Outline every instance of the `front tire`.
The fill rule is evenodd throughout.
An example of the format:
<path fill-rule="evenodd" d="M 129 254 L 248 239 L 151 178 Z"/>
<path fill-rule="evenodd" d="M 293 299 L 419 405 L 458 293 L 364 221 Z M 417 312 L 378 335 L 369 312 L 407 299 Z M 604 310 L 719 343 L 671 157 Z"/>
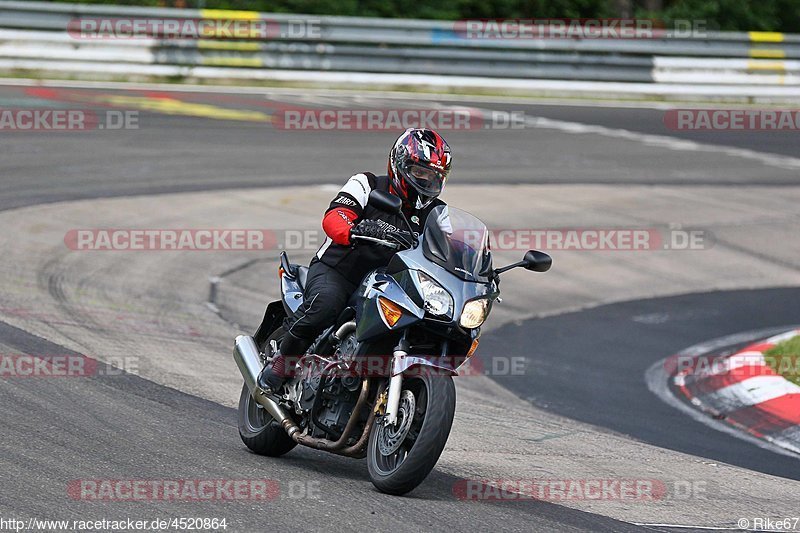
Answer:
<path fill-rule="evenodd" d="M 395 495 L 402 495 L 414 489 L 426 478 L 437 462 L 447 442 L 455 413 L 455 387 L 451 376 L 433 375 L 423 375 L 404 379 L 400 413 L 396 427 L 386 429 L 381 418 L 375 421 L 369 440 L 367 454 L 369 476 L 374 486 L 382 492 Z M 409 413 L 403 411 L 413 404 L 414 414 L 409 427 L 402 436 L 402 441 L 398 443 L 398 431 L 404 427 Z"/>
<path fill-rule="evenodd" d="M 282 456 L 292 450 L 297 444 L 273 418 L 267 411 L 255 402 L 247 386 L 243 385 L 238 408 L 238 424 L 240 437 L 245 445 L 256 454 L 274 457 Z M 269 346 L 269 341 L 274 340 L 279 342 L 283 334 L 283 328 L 278 328 L 268 339 L 266 345 Z"/>

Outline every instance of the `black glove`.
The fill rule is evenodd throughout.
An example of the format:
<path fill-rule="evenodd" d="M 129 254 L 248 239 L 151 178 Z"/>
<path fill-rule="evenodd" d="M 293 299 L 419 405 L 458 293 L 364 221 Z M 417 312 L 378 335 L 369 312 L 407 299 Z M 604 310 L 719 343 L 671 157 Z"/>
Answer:
<path fill-rule="evenodd" d="M 414 246 L 415 242 L 414 236 L 410 232 L 403 230 L 398 230 L 393 232 L 395 240 L 396 240 L 406 247 L 410 247 Z"/>
<path fill-rule="evenodd" d="M 365 219 L 360 221 L 357 225 L 351 228 L 350 233 L 351 236 L 361 236 L 379 239 L 385 239 L 387 231 L 385 226 L 374 220 L 369 219 Z"/>

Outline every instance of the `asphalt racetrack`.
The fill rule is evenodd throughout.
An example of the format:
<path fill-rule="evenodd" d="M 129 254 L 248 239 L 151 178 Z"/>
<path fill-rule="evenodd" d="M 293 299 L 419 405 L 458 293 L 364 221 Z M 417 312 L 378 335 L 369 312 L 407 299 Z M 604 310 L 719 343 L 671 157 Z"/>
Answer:
<path fill-rule="evenodd" d="M 693 294 L 612 304 L 503 327 L 486 341 L 488 353 L 506 353 L 535 339 L 526 353 L 533 371 L 519 377 L 511 376 L 497 378 L 500 383 L 535 405 L 568 417 L 599 425 L 657 445 L 742 466 L 750 469 L 800 480 L 800 466 L 796 458 L 776 454 L 723 434 L 697 422 L 686 422 L 684 414 L 670 407 L 648 391 L 646 383 L 640 378 L 651 364 L 661 358 L 666 358 L 692 345 L 720 337 L 754 329 L 785 326 L 790 329 L 797 321 L 799 290 L 781 288 L 757 291 L 731 291 Z"/>
<path fill-rule="evenodd" d="M 30 131 L 0 132 L 3 164 L 0 195 L 0 227 L 4 227 L 4 295 L 0 303 L 0 352 L 8 354 L 84 354 L 101 360 L 96 374 L 82 379 L 0 377 L 2 409 L 0 515 L 60 519 L 226 517 L 230 530 L 435 530 L 445 523 L 453 530 L 573 531 L 686 530 L 694 526 L 733 527 L 739 513 L 788 511 L 800 474 L 797 458 L 771 452 L 690 419 L 648 392 L 643 373 L 655 362 L 703 340 L 743 331 L 800 324 L 798 241 L 796 134 L 674 132 L 664 126 L 662 109 L 447 100 L 290 91 L 265 93 L 57 87 L 0 85 L 1 107 L 135 112 L 137 128 L 70 132 Z M 452 198 L 496 227 L 524 227 L 512 214 L 554 227 L 635 225 L 670 229 L 675 223 L 712 229 L 715 246 L 695 252 L 554 252 L 555 269 L 532 283 L 529 272 L 509 275 L 508 292 L 480 346 L 487 362 L 498 355 L 526 360 L 525 374 L 459 381 L 459 424 L 440 465 L 422 486 L 401 500 L 374 491 L 363 464 L 299 447 L 279 461 L 248 454 L 237 436 L 229 342 L 261 312 L 263 271 L 249 272 L 244 258 L 150 256 L 128 260 L 119 255 L 74 258 L 60 240 L 41 241 L 66 213 L 90 213 L 83 224 L 120 217 L 131 227 L 170 223 L 208 227 L 235 216 L 285 228 L 300 220 L 311 228 L 330 188 L 358 170 L 382 171 L 394 132 L 294 131 L 273 127 L 272 118 L 287 108 L 396 108 L 415 106 L 439 108 L 454 106 L 522 113 L 526 127 L 444 132 L 455 153 Z M 677 476 L 683 460 L 690 476 L 707 477 L 718 492 L 710 501 L 673 502 L 662 507 L 643 504 L 535 501 L 463 502 L 454 496 L 453 486 L 464 478 L 493 479 L 511 476 L 598 478 L 628 475 Z M 281 493 L 268 501 L 85 501 L 70 494 L 69 485 L 83 479 L 262 479 L 278 480 Z M 160 301 L 142 334 L 79 308 L 75 302 L 89 292 L 112 314 L 123 312 L 107 303 L 116 298 L 143 306 Z M 206 277 L 243 265 L 226 290 L 248 292 L 231 311 L 245 316 L 234 320 L 208 312 Z M 142 373 L 112 371 L 93 343 L 118 347 L 141 362 Z M 186 303 L 166 296 L 190 278 L 196 280 Z M 174 358 L 169 373 L 148 369 L 150 358 Z M 786 499 L 755 499 L 736 488 L 752 482 L 752 494 L 787 494 Z M 183 314 L 196 322 L 187 330 L 173 331 L 173 315 Z M 483 449 L 517 454 L 497 459 L 480 457 Z M 553 437 L 524 438 L 551 424 Z M 305 185 L 320 206 L 301 203 Z M 510 262 L 520 252 L 498 254 Z M 628 444 L 636 452 L 613 454 Z M 505 419 L 504 405 L 517 414 Z"/>

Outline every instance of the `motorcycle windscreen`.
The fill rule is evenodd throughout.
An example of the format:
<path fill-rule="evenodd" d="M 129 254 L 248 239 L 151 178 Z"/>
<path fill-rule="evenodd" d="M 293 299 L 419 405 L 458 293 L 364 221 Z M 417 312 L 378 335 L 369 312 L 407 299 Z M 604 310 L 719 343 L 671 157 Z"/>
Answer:
<path fill-rule="evenodd" d="M 428 215 L 423 233 L 423 252 L 426 258 L 466 281 L 487 283 L 491 280 L 492 260 L 489 248 L 489 232 L 484 223 L 470 213 L 447 205 L 435 207 Z"/>

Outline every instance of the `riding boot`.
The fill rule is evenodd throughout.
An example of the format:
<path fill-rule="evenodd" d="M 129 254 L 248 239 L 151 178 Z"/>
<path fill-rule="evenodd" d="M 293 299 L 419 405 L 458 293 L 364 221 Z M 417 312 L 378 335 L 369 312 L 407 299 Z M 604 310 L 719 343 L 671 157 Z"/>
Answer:
<path fill-rule="evenodd" d="M 258 384 L 267 394 L 274 394 L 278 392 L 286 381 L 294 373 L 294 365 L 299 357 L 303 355 L 313 341 L 297 337 L 290 332 L 286 332 L 284 335 L 280 344 L 280 353 L 274 357 L 270 365 L 265 366 L 258 378 Z"/>

